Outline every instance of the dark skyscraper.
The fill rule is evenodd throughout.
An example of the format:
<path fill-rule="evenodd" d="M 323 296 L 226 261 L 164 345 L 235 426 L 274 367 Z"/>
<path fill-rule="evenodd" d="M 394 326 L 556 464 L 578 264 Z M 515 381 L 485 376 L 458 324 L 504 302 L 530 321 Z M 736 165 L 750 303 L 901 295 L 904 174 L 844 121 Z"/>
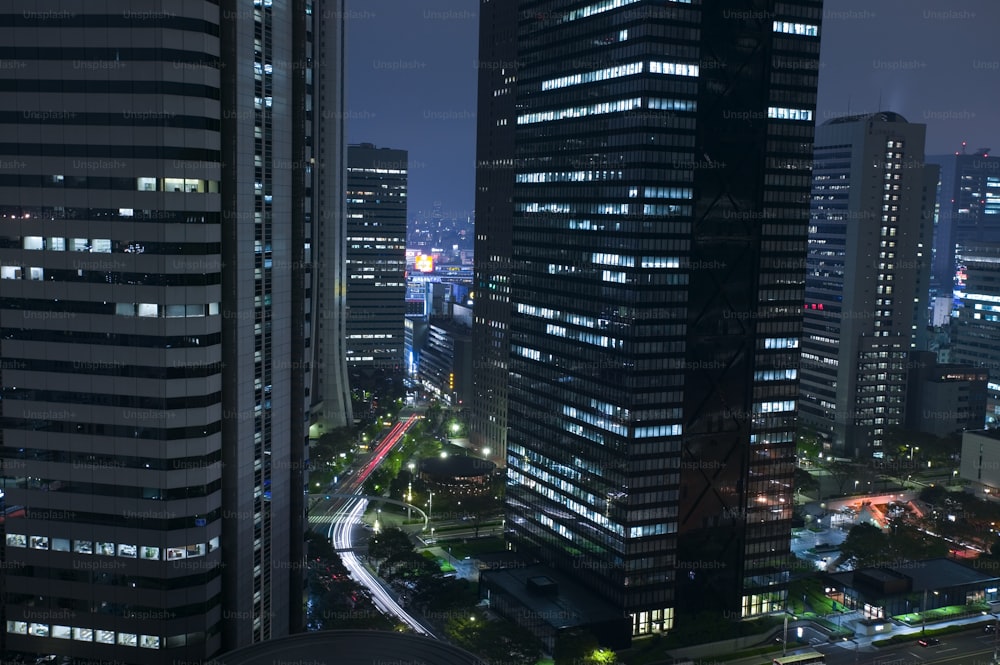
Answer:
<path fill-rule="evenodd" d="M 326 304 L 309 307 L 312 249 L 333 242 L 343 205 L 341 193 L 322 186 L 319 173 L 342 172 L 343 145 L 314 127 L 311 117 L 339 114 L 341 13 L 330 3 L 314 14 L 311 1 L 145 3 L 111 0 L 96 5 L 62 2 L 0 4 L 0 36 L 7 54 L 0 72 L 0 219 L 2 451 L 4 499 L 24 512 L 6 520 L 5 653 L 52 654 L 102 662 L 154 664 L 203 661 L 220 652 L 301 629 L 305 473 L 313 317 L 343 318 Z"/>
<path fill-rule="evenodd" d="M 964 148 L 961 154 L 927 156 L 927 162 L 940 165 L 940 189 L 938 193 L 938 216 L 933 239 L 933 271 L 930 285 L 936 295 L 942 297 L 951 297 L 956 273 L 956 253 L 963 247 L 983 242 L 994 243 L 1000 242 L 1000 157 L 989 155 L 989 148 L 981 148 L 966 154 Z"/>
<path fill-rule="evenodd" d="M 403 372 L 407 211 L 406 193 L 408 164 L 406 151 L 382 148 L 367 143 L 348 146 L 347 201 L 347 286 L 346 357 L 352 388 L 373 388 L 380 377 L 401 377 Z"/>
<path fill-rule="evenodd" d="M 470 432 L 474 445 L 491 450 L 493 458 L 501 465 L 505 462 L 507 427 L 511 305 L 510 292 L 512 198 L 514 179 L 514 145 L 516 121 L 515 100 L 518 8 L 516 2 L 480 1 L 480 33 L 476 165 L 474 307 L 472 342 L 473 346 L 473 393 L 471 407 Z"/>
<path fill-rule="evenodd" d="M 701 611 L 746 617 L 783 609 L 788 578 L 798 365 L 822 1 L 779 2 L 604 0 L 587 4 L 548 0 L 523 0 L 517 4 L 517 74 L 505 93 L 498 77 L 482 75 L 493 95 L 514 94 L 514 114 L 506 104 L 480 106 L 482 131 L 514 125 L 515 153 L 486 148 L 480 135 L 480 196 L 486 159 L 509 159 L 513 166 L 507 526 L 515 546 L 569 572 L 630 615 L 634 635 L 665 630 Z M 509 37 L 509 28 L 484 9 L 483 28 L 498 44 Z M 496 253 L 477 227 L 477 263 Z M 480 307 L 490 280 L 477 279 L 476 307 Z M 477 308 L 480 329 L 492 323 Z M 477 205 L 477 221 L 490 213 Z M 503 227 L 502 216 L 485 228 Z"/>
<path fill-rule="evenodd" d="M 952 358 L 956 361 L 964 364 L 988 369 L 986 421 L 989 427 L 996 427 L 1000 419 L 1000 243 L 970 243 L 960 249 L 957 259 L 965 268 L 967 276 L 962 304 L 954 324 Z"/>
<path fill-rule="evenodd" d="M 821 434 L 835 456 L 883 459 L 888 431 L 903 426 L 910 353 L 926 325 L 931 233 L 938 167 L 924 164 L 925 125 L 912 123 L 894 112 L 834 118 L 816 129 L 811 218 L 802 350 L 800 419 Z"/>

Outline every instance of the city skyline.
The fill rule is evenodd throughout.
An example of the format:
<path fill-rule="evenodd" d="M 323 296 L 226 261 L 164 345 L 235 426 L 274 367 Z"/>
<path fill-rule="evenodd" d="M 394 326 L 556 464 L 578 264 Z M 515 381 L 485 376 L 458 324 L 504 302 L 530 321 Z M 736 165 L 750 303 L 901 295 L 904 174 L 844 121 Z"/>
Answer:
<path fill-rule="evenodd" d="M 475 160 L 478 3 L 468 0 L 433 0 L 411 4 L 398 0 L 347 0 L 347 131 L 350 143 L 369 142 L 394 146 L 410 151 L 410 219 L 441 200 L 444 209 L 466 217 L 474 208 L 474 164 Z M 824 4 L 824 31 L 820 63 L 816 123 L 843 116 L 884 111 L 897 112 L 910 122 L 928 124 L 926 154 L 947 154 L 960 150 L 964 140 L 970 149 L 1000 146 L 1000 107 L 994 101 L 1000 61 L 993 47 L 993 27 L 1000 24 L 1000 4 L 977 0 L 954 6 L 931 0 L 830 0 Z M 928 58 L 926 44 L 948 44 Z M 402 95 L 408 104 L 394 103 Z"/>
<path fill-rule="evenodd" d="M 320 662 L 361 665 L 399 660 L 468 665 L 665 665 L 693 657 L 751 665 L 803 648 L 830 665 L 898 660 L 927 623 L 960 624 L 941 662 L 999 640 L 1000 572 L 1000 428 L 1000 398 L 1000 156 L 986 156 L 997 133 L 1000 5 L 976 0 L 952 8 L 937 0 L 154 0 L 0 2 L 0 278 L 0 661 L 71 665 Z"/>

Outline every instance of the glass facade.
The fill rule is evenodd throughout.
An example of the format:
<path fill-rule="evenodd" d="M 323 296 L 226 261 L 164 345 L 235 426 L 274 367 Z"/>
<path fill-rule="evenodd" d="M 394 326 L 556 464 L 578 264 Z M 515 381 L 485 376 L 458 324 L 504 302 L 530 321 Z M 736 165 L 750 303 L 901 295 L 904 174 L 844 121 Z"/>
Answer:
<path fill-rule="evenodd" d="M 752 12 L 736 2 L 603 2 L 582 7 L 554 0 L 526 0 L 518 3 L 515 154 L 513 186 L 507 524 L 514 545 L 568 571 L 632 615 L 634 635 L 665 630 L 701 611 L 745 617 L 782 609 L 788 576 L 797 385 L 798 342 L 800 338 L 821 1 L 768 2 L 767 11 Z M 771 18 L 786 24 L 806 23 L 817 30 L 772 30 Z"/>

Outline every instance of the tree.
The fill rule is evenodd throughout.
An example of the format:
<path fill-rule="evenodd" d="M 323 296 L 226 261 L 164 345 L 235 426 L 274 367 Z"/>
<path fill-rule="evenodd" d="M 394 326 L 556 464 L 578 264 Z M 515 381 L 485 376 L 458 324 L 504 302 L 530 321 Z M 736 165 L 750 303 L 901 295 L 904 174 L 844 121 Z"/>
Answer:
<path fill-rule="evenodd" d="M 825 468 L 837 486 L 839 494 L 844 494 L 847 484 L 858 477 L 859 466 L 853 463 L 835 460 L 826 464 Z"/>
<path fill-rule="evenodd" d="M 558 634 L 553 653 L 554 665 L 578 665 L 584 662 L 587 657 L 600 647 L 599 642 L 593 634 L 583 629 L 572 629 Z"/>
<path fill-rule="evenodd" d="M 887 538 L 879 528 L 867 523 L 861 523 L 851 529 L 840 549 L 840 561 L 854 561 L 857 567 L 872 566 L 884 561 L 886 552 L 889 544 Z"/>
<path fill-rule="evenodd" d="M 920 492 L 919 499 L 925 503 L 932 506 L 938 506 L 943 505 L 944 500 L 949 493 L 943 486 L 937 485 L 927 487 Z"/>
<path fill-rule="evenodd" d="M 387 580 L 406 579 L 417 579 L 440 574 L 440 568 L 435 562 L 410 549 L 409 551 L 397 551 L 388 556 L 378 568 L 378 574 Z"/>
<path fill-rule="evenodd" d="M 888 551 L 895 559 L 922 560 L 947 556 L 949 549 L 946 541 L 929 535 L 910 524 L 902 523 L 896 523 L 891 533 L 887 534 L 888 544 Z"/>
<path fill-rule="evenodd" d="M 409 536 L 399 528 L 391 527 L 384 529 L 381 533 L 374 535 L 369 542 L 368 549 L 369 556 L 377 560 L 393 558 L 405 553 L 413 552 L 414 548 Z"/>
<path fill-rule="evenodd" d="M 820 484 L 818 480 L 810 473 L 804 469 L 796 467 L 794 474 L 794 485 L 797 491 L 805 493 L 811 493 L 819 490 Z"/>

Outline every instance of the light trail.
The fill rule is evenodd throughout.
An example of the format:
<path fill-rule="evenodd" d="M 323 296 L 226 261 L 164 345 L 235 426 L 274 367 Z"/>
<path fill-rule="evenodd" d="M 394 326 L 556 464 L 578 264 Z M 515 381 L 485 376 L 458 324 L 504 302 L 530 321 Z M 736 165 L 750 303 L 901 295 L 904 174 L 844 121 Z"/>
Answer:
<path fill-rule="evenodd" d="M 335 511 L 328 533 L 334 549 L 339 550 L 342 561 L 353 578 L 369 590 L 373 603 L 382 612 L 395 617 L 418 633 L 437 639 L 436 635 L 403 608 L 385 588 L 379 580 L 367 570 L 353 550 L 352 537 L 355 526 L 361 523 L 368 499 L 344 499 Z M 406 421 L 396 424 L 376 447 L 369 461 L 357 475 L 341 492 L 360 495 L 363 491 L 363 484 L 419 417 L 414 415 L 409 417 Z"/>

